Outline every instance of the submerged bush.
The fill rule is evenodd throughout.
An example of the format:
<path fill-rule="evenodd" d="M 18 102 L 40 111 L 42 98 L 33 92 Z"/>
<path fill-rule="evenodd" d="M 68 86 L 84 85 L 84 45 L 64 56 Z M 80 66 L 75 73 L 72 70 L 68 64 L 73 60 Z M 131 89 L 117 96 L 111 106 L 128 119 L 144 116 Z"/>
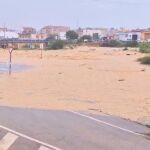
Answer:
<path fill-rule="evenodd" d="M 141 62 L 141 64 L 146 64 L 150 65 L 150 56 L 146 56 L 137 60 Z"/>
<path fill-rule="evenodd" d="M 145 53 L 150 53 L 150 43 L 141 43 L 140 46 L 140 52 Z"/>

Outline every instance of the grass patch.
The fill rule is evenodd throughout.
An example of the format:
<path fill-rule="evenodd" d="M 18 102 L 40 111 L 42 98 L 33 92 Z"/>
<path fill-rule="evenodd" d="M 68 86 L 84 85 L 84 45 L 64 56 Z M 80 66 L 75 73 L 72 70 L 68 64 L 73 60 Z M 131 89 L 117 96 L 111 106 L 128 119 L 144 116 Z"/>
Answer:
<path fill-rule="evenodd" d="M 143 64 L 150 65 L 150 56 L 146 56 L 142 58 L 139 58 L 138 61 L 141 62 L 141 64 Z"/>

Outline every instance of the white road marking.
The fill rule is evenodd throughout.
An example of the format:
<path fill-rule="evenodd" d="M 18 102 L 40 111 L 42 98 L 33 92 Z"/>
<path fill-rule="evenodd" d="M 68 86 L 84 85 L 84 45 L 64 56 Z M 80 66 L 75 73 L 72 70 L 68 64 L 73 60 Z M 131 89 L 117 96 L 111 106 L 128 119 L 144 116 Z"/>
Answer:
<path fill-rule="evenodd" d="M 42 146 L 41 146 L 39 150 L 53 150 L 46 147 Z"/>
<path fill-rule="evenodd" d="M 24 138 L 28 140 L 32 141 L 44 146 L 53 150 L 62 150 L 59 148 L 54 146 L 41 141 L 34 138 L 30 137 L 26 135 L 13 130 L 8 128 L 1 125 L 0 124 L 0 128 L 8 131 L 14 134 Z M 1 149 L 0 148 L 0 150 L 1 150 Z M 3 149 L 2 148 L 2 150 L 3 150 Z"/>
<path fill-rule="evenodd" d="M 0 150 L 8 150 L 9 147 L 17 140 L 18 136 L 11 133 L 7 133 L 0 142 Z"/>
<path fill-rule="evenodd" d="M 79 116 L 82 117 L 89 119 L 102 124 L 115 128 L 123 131 L 126 132 L 136 135 L 144 137 L 147 137 L 143 134 L 142 134 L 132 131 L 128 129 L 123 128 L 116 125 L 114 125 L 110 123 L 100 120 L 90 116 L 82 114 L 78 112 L 72 111 L 67 111 L 69 112 Z"/>

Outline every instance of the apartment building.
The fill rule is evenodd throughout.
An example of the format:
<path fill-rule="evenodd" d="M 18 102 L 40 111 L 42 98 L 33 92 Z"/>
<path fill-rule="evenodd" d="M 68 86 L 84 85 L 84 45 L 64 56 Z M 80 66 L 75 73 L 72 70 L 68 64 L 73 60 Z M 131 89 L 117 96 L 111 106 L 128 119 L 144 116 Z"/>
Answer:
<path fill-rule="evenodd" d="M 79 37 L 85 36 L 86 35 L 91 36 L 93 40 L 99 40 L 99 39 L 107 34 L 107 29 L 103 28 L 82 28 L 84 29 L 80 28 L 77 30 L 77 32 L 79 35 Z"/>
<path fill-rule="evenodd" d="M 32 27 L 23 27 L 23 31 L 20 33 L 25 34 L 35 34 L 36 33 L 36 29 Z"/>
<path fill-rule="evenodd" d="M 70 27 L 64 26 L 46 26 L 41 29 L 41 33 L 46 34 L 52 35 L 56 34 L 65 33 L 70 30 Z"/>
<path fill-rule="evenodd" d="M 131 41 L 135 41 L 140 42 L 141 40 L 142 31 L 140 30 L 132 30 L 134 31 L 124 32 L 120 32 L 115 34 L 115 39 L 118 40 L 125 42 Z"/>

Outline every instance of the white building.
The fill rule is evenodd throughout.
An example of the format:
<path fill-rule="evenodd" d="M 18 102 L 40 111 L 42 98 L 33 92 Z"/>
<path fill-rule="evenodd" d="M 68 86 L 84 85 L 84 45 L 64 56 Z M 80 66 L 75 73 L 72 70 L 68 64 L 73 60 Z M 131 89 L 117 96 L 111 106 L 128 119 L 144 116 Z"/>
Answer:
<path fill-rule="evenodd" d="M 58 34 L 58 38 L 61 40 L 66 40 L 67 39 L 66 36 L 66 32 L 61 32 Z"/>
<path fill-rule="evenodd" d="M 116 39 L 124 42 L 131 41 L 135 41 L 140 42 L 141 40 L 141 32 L 136 31 L 134 32 L 127 32 L 117 33 L 115 37 Z"/>
<path fill-rule="evenodd" d="M 100 36 L 102 33 L 102 31 L 98 29 L 94 29 L 86 28 L 88 29 L 83 29 L 83 33 L 81 34 L 86 35 L 94 36 L 92 35 L 94 34 L 98 34 Z"/>
<path fill-rule="evenodd" d="M 80 37 L 87 35 L 92 37 L 94 39 L 99 39 L 104 36 L 106 35 L 107 31 L 107 29 L 101 28 L 87 28 L 83 29 L 80 29 L 78 30 L 79 36 Z"/>
<path fill-rule="evenodd" d="M 5 31 L 0 31 L 0 39 L 7 38 L 18 38 L 19 36 L 19 34 L 15 32 L 8 31 L 4 32 Z"/>

